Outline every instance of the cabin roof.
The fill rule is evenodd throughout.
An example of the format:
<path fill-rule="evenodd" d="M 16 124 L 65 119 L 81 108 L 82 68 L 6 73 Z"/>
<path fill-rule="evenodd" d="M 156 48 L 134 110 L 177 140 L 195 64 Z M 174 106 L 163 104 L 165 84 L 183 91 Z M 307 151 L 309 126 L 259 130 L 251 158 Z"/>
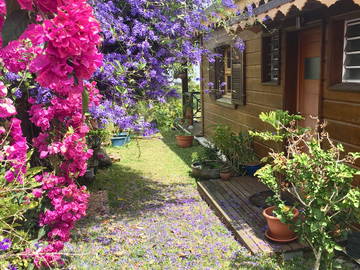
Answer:
<path fill-rule="evenodd" d="M 337 2 L 342 0 L 254 0 L 250 2 L 245 0 L 241 0 L 236 3 L 240 10 L 244 10 L 250 5 L 252 5 L 254 14 L 259 21 L 272 20 L 290 15 L 294 11 L 301 11 L 315 7 L 329 7 Z M 243 29 L 246 24 L 246 20 L 240 16 L 232 20 L 231 25 L 235 26 L 239 26 Z M 351 0 L 356 4 L 360 6 L 360 0 Z"/>

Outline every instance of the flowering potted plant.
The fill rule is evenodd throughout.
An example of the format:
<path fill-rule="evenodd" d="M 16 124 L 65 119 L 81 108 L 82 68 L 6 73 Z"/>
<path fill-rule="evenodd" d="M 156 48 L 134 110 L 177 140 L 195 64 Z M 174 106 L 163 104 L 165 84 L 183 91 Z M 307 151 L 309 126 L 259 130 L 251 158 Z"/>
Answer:
<path fill-rule="evenodd" d="M 272 163 L 270 163 L 258 170 L 255 175 L 274 192 L 273 197 L 269 200 L 273 206 L 267 208 L 263 211 L 263 215 L 267 221 L 269 229 L 266 231 L 265 235 L 273 241 L 284 242 L 289 242 L 295 240 L 297 237 L 292 229 L 290 229 L 289 224 L 296 220 L 300 212 L 295 208 L 288 206 L 281 196 L 283 184 L 281 175 L 283 175 L 281 171 Z M 282 111 L 275 111 L 277 112 L 264 113 L 260 114 L 260 119 L 269 124 L 275 129 L 275 132 L 270 131 L 258 132 L 251 131 L 250 135 L 262 138 L 260 139 L 274 141 L 280 143 L 278 150 L 281 154 L 283 149 L 281 144 L 285 142 L 289 134 L 286 130 L 282 129 L 292 123 L 302 119 L 301 116 L 294 116 Z M 269 155 L 273 158 L 272 154 Z"/>
<path fill-rule="evenodd" d="M 277 131 L 273 132 L 254 132 L 253 135 L 269 140 L 286 143 L 285 151 L 281 150 L 270 152 L 271 163 L 267 164 L 256 173 L 262 182 L 269 186 L 276 194 L 274 198 L 275 206 L 273 213 L 282 221 L 292 224 L 294 229 L 300 237 L 313 251 L 315 258 L 314 270 L 320 269 L 321 264 L 326 269 L 330 269 L 332 264 L 335 251 L 343 249 L 336 242 L 344 237 L 349 229 L 349 224 L 358 220 L 360 216 L 360 188 L 351 185 L 355 175 L 360 173 L 357 169 L 350 165 L 360 158 L 360 153 L 346 153 L 342 145 L 333 143 L 325 129 L 326 124 L 318 121 L 314 128 L 302 128 L 297 126 L 297 121 L 304 118 L 281 111 L 276 112 L 262 113 L 259 118 L 270 125 Z M 301 217 L 296 220 L 297 210 L 288 211 L 293 208 L 286 207 L 280 195 L 279 190 L 286 191 L 294 197 L 302 211 Z M 285 181 L 280 181 L 279 174 L 283 177 Z M 265 214 L 271 213 L 271 210 L 265 210 Z"/>

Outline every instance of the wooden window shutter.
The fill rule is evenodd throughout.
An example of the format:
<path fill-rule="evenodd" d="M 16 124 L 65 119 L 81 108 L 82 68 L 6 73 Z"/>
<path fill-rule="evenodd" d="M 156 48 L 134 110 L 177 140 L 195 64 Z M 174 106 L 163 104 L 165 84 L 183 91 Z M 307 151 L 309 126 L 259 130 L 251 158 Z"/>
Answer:
<path fill-rule="evenodd" d="M 232 60 L 232 103 L 237 105 L 241 105 L 241 106 L 245 105 L 245 94 L 244 73 L 244 53 L 236 48 L 232 47 L 232 56 L 231 54 Z"/>

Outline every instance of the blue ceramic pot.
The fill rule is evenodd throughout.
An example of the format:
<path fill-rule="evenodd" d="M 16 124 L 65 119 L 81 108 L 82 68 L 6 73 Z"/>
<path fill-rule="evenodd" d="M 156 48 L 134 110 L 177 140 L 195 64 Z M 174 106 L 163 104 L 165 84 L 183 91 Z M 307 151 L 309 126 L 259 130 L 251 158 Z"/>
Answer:
<path fill-rule="evenodd" d="M 263 165 L 262 164 L 259 164 L 255 165 L 244 165 L 244 168 L 246 172 L 246 175 L 250 176 L 254 176 L 254 175 L 258 169 L 259 170 Z"/>

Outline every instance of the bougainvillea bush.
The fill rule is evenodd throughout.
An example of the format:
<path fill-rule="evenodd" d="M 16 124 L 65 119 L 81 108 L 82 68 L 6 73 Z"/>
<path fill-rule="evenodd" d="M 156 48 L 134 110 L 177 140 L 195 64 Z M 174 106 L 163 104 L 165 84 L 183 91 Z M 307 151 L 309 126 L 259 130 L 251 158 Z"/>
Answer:
<path fill-rule="evenodd" d="M 1 20 L 3 43 L 3 47 L 0 51 L 2 83 L 1 85 L 0 120 L 1 157 L 2 165 L 6 165 L 4 173 L 2 191 L 11 187 L 13 182 L 21 184 L 26 188 L 32 185 L 31 179 L 23 176 L 28 166 L 26 152 L 30 143 L 34 148 L 36 157 L 39 162 L 47 165 L 45 170 L 34 177 L 38 187 L 32 191 L 33 196 L 28 196 L 26 201 L 17 199 L 17 205 L 21 209 L 24 203 L 32 205 L 34 197 L 42 200 L 41 210 L 37 224 L 39 230 L 44 232 L 35 246 L 31 245 L 19 247 L 19 257 L 32 259 L 37 267 L 62 263 L 60 253 L 65 242 L 69 240 L 71 230 L 78 219 L 85 215 L 88 195 L 85 187 L 79 187 L 74 180 L 85 173 L 87 161 L 93 153 L 87 149 L 85 137 L 89 129 L 85 123 L 84 111 L 88 102 L 92 104 L 98 104 L 99 96 L 96 84 L 87 82 L 102 62 L 102 56 L 98 50 L 101 41 L 100 26 L 94 17 L 92 7 L 83 0 L 58 1 L 30 0 L 6 1 L 6 15 L 4 1 L 0 1 L 2 16 Z M 0 231 L 2 241 L 16 242 L 9 237 L 14 236 L 17 232 Z M 21 123 L 23 119 L 23 128 L 32 130 L 28 141 L 22 136 Z M 7 192 L 5 197 L 13 202 L 11 193 Z"/>

